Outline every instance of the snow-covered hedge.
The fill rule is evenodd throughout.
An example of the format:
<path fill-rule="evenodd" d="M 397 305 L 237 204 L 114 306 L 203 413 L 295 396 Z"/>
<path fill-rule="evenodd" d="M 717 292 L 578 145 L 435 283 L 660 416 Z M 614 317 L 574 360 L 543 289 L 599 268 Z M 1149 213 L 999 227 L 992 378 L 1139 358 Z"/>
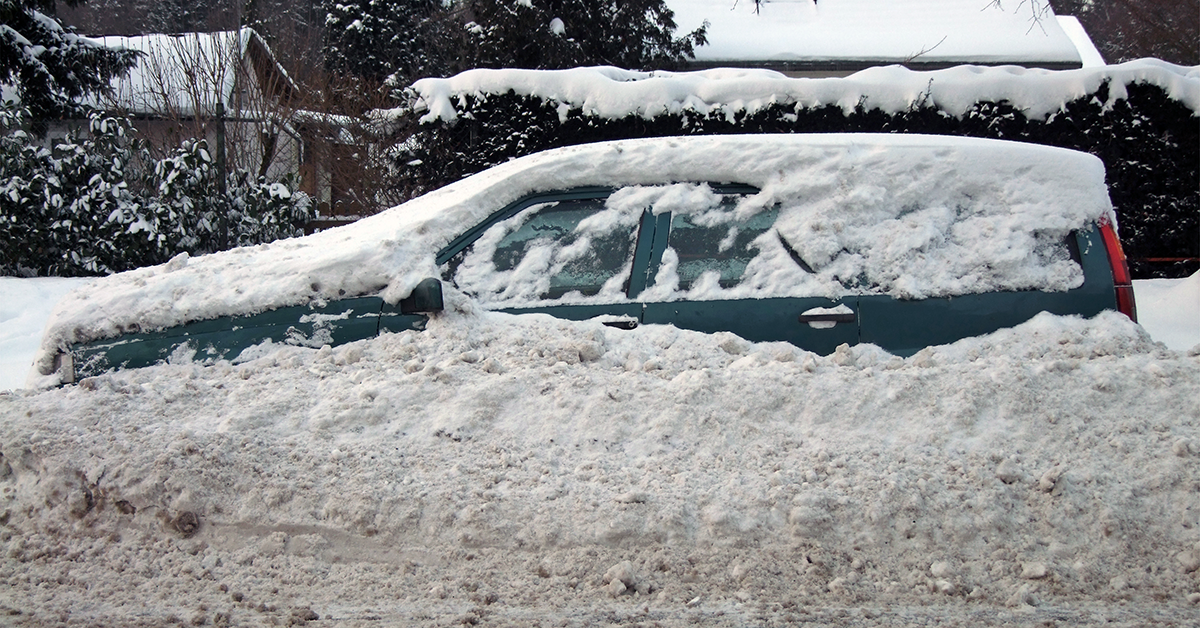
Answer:
<path fill-rule="evenodd" d="M 1200 68 L 1184 68 L 1149 59 L 1120 65 L 1068 71 L 967 67 L 919 73 L 896 66 L 867 70 L 845 78 L 795 79 L 764 70 L 713 70 L 689 73 L 633 72 L 611 68 L 584 68 L 564 71 L 476 70 L 446 79 L 425 79 L 412 85 L 412 106 L 394 113 L 420 120 L 420 128 L 400 159 L 422 190 L 431 189 L 518 156 L 553 147 L 622 138 L 725 133 L 894 132 L 975 136 L 1033 142 L 1090 152 L 1105 162 L 1110 193 L 1121 222 L 1122 236 L 1138 277 L 1193 273 L 1200 264 L 1151 262 L 1146 259 L 1200 257 L 1200 103 Z"/>
<path fill-rule="evenodd" d="M 243 172 L 229 173 L 225 195 L 218 192 L 215 166 L 204 141 L 188 141 L 157 163 L 133 137 L 128 121 L 97 113 L 91 117 L 86 137 L 69 136 L 48 146 L 25 133 L 29 113 L 20 109 L 0 109 L 0 251 L 0 275 L 69 276 L 107 274 L 163 262 L 180 253 L 201 253 L 299 235 L 309 215 L 310 200 L 284 183 L 253 179 Z"/>

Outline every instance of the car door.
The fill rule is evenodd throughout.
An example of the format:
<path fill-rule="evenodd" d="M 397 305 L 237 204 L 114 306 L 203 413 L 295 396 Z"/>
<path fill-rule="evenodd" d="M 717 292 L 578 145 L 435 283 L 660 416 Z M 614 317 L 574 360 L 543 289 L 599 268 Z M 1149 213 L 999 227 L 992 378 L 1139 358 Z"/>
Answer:
<path fill-rule="evenodd" d="M 925 299 L 902 299 L 880 294 L 859 296 L 861 341 L 875 344 L 897 355 L 908 356 L 925 347 L 953 342 L 963 338 L 985 334 L 1023 323 L 1041 312 L 1090 316 L 1114 307 L 1112 274 L 1107 261 L 1104 246 L 1095 228 L 1071 233 L 1046 255 L 1068 256 L 1081 267 L 1084 275 L 1084 285 L 1065 291 L 1021 290 L 1017 291 L 1000 291 Z"/>
<path fill-rule="evenodd" d="M 604 204 L 610 190 L 588 189 L 531 197 L 509 206 L 447 247 L 439 257 L 445 279 L 472 296 L 486 309 L 512 313 L 543 313 L 578 321 L 604 316 L 606 323 L 621 327 L 635 327 L 641 319 L 641 305 L 627 298 L 644 212 L 613 211 Z"/>
<path fill-rule="evenodd" d="M 753 193 L 752 188 L 717 188 L 723 197 L 715 206 L 698 213 L 675 211 L 657 216 L 651 259 L 647 267 L 647 290 L 635 295 L 644 305 L 642 322 L 664 324 L 704 332 L 730 331 L 750 341 L 786 341 L 804 349 L 823 354 L 832 353 L 838 345 L 858 343 L 857 297 L 829 298 L 818 296 L 798 296 L 797 283 L 813 273 L 773 228 L 779 208 L 765 208 L 751 214 L 737 211 L 739 197 Z"/>

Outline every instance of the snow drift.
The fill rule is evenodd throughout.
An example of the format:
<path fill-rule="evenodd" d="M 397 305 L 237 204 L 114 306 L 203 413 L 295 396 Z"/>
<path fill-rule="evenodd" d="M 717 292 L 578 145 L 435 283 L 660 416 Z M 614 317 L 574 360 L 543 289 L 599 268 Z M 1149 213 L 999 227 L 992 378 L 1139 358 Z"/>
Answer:
<path fill-rule="evenodd" d="M 1021 326 L 897 359 L 872 346 L 846 347 L 825 358 L 780 343 L 752 344 L 728 334 L 705 335 L 653 325 L 625 333 L 594 323 L 477 312 L 472 302 L 458 299 L 423 332 L 392 334 L 331 349 L 266 346 L 241 364 L 177 363 L 89 378 L 70 388 L 0 396 L 3 519 L 0 605 L 25 624 L 182 620 L 236 625 L 285 623 L 299 617 L 405 625 L 654 622 L 665 626 L 779 624 L 808 620 L 858 626 L 945 621 L 995 625 L 1184 623 L 1195 617 L 1200 556 L 1200 356 L 1167 351 L 1121 315 L 1108 312 L 1091 321 L 1043 315 Z"/>

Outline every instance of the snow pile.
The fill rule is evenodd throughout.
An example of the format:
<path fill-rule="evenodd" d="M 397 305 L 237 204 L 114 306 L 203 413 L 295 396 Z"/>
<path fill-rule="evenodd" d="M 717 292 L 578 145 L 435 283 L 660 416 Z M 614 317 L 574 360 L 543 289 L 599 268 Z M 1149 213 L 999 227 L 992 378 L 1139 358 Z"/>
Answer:
<path fill-rule="evenodd" d="M 26 623 L 118 623 L 121 618 L 237 625 L 285 622 L 302 616 L 408 625 L 652 622 L 665 626 L 783 624 L 804 620 L 849 625 L 931 624 L 920 617 L 1085 625 L 1184 622 L 1196 616 L 1200 559 L 1200 356 L 1168 352 L 1118 313 L 1088 321 L 1043 315 L 1021 326 L 897 359 L 868 344 L 821 357 L 781 343 L 751 344 L 729 334 L 704 335 L 656 325 L 623 332 L 594 323 L 475 312 L 471 301 L 456 299 L 427 328 L 331 348 L 266 347 L 241 364 L 174 364 L 104 375 L 61 390 L 0 396 L 1 582 L 0 604 Z"/>
<path fill-rule="evenodd" d="M 477 97 L 512 92 L 558 103 L 563 114 L 574 108 L 591 117 L 618 118 L 633 115 L 649 118 L 688 110 L 704 116 L 718 111 L 731 118 L 739 112 L 752 113 L 773 103 L 794 104 L 796 110 L 834 104 L 849 113 L 857 106 L 894 113 L 930 105 L 957 117 L 979 102 L 1008 102 L 1033 120 L 1059 111 L 1065 103 L 1093 93 L 1106 81 L 1110 86 L 1108 105 L 1126 97 L 1126 84 L 1152 83 L 1194 111 L 1200 111 L 1200 67 L 1182 67 L 1149 58 L 1118 65 L 1064 71 L 1003 67 L 962 66 L 936 71 L 912 71 L 900 66 L 874 67 L 843 78 L 791 78 L 769 70 L 720 69 L 689 72 L 638 72 L 606 67 L 559 70 L 471 70 L 446 79 L 422 79 L 413 84 L 415 110 L 422 113 L 421 122 L 452 121 L 459 115 L 456 105 L 466 94 Z M 408 108 L 393 111 L 391 115 L 407 115 Z"/>
<path fill-rule="evenodd" d="M 9 277 L 0 277 L 0 391 L 18 388 L 23 386 L 40 343 L 43 329 L 54 305 L 73 289 L 83 286 L 91 280 L 66 278 L 44 278 L 32 279 Z"/>
<path fill-rule="evenodd" d="M 755 61 L 871 61 L 889 63 L 912 61 L 930 63 L 1080 63 L 1080 54 L 1057 20 L 1048 2 L 1014 2 L 1010 4 L 973 0 L 924 0 L 919 5 L 889 0 L 837 0 L 768 2 L 716 0 L 667 0 L 667 5 L 674 11 L 679 33 L 690 32 L 708 20 L 708 44 L 695 48 L 696 61 L 712 63 Z"/>
<path fill-rule="evenodd" d="M 847 228 L 869 219 L 895 217 L 897 226 L 906 227 L 902 214 L 917 205 L 939 215 L 965 207 L 980 230 L 955 232 L 952 244 L 982 251 L 999 244 L 1030 253 L 1039 232 L 1062 235 L 1111 212 L 1100 162 L 1094 157 L 1062 149 L 989 140 L 911 135 L 822 135 L 688 137 L 619 141 L 558 149 L 514 160 L 354 224 L 310 236 L 189 259 L 182 255 L 166 264 L 111 276 L 64 298 L 50 320 L 38 368 L 43 375 L 51 374 L 53 354 L 66 344 L 220 316 L 252 313 L 275 307 L 377 293 L 394 304 L 423 279 L 440 275 L 433 256 L 456 236 L 506 205 L 531 193 L 587 186 L 617 187 L 679 181 L 737 182 L 761 188 L 758 205 L 812 203 L 815 210 L 791 227 L 796 233 L 827 229 L 832 233 L 815 241 L 822 247 L 842 245 L 859 251 L 864 229 Z M 915 259 L 923 255 L 922 245 L 910 246 L 903 242 L 925 238 L 928 244 L 942 236 L 898 227 L 894 232 L 872 233 L 875 246 L 907 254 L 887 258 L 905 268 L 904 255 Z M 896 294 L 950 294 L 985 291 L 1004 286 L 979 275 L 969 284 L 970 276 L 953 278 L 958 284 L 890 290 Z M 933 221 L 954 232 L 954 223 Z"/>
<path fill-rule="evenodd" d="M 1187 350 L 1200 344 L 1200 271 L 1185 279 L 1155 279 L 1134 281 L 1140 323 L 1150 330 L 1155 339 L 1176 350 Z"/>

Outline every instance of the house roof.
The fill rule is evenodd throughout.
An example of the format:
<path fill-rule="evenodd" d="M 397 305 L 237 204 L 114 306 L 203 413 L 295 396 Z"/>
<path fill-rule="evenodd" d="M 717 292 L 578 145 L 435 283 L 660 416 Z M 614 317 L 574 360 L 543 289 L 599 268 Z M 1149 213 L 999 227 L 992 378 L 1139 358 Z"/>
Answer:
<path fill-rule="evenodd" d="M 875 65 L 900 63 L 923 70 L 962 64 L 997 65 L 1010 64 L 1058 69 L 1080 68 L 1081 55 L 1046 3 L 1038 4 L 1046 10 L 1035 15 L 1032 3 L 1015 0 L 766 0 L 665 0 L 674 13 L 679 33 L 689 32 L 708 20 L 708 45 L 696 48 L 694 67 L 744 66 L 789 70 L 822 69 L 854 71 Z"/>
<path fill-rule="evenodd" d="M 244 99 L 238 97 L 245 75 L 239 76 L 239 67 L 251 71 L 260 89 L 282 95 L 293 93 L 297 89 L 259 35 L 253 29 L 243 28 L 239 30 L 209 33 L 161 34 L 99 37 L 94 39 L 109 47 L 137 50 L 144 53 L 126 76 L 114 80 L 112 94 L 88 97 L 85 104 L 108 109 L 118 108 L 139 115 L 162 115 L 191 116 L 214 111 L 218 95 L 231 115 L 237 107 L 245 107 Z"/>

